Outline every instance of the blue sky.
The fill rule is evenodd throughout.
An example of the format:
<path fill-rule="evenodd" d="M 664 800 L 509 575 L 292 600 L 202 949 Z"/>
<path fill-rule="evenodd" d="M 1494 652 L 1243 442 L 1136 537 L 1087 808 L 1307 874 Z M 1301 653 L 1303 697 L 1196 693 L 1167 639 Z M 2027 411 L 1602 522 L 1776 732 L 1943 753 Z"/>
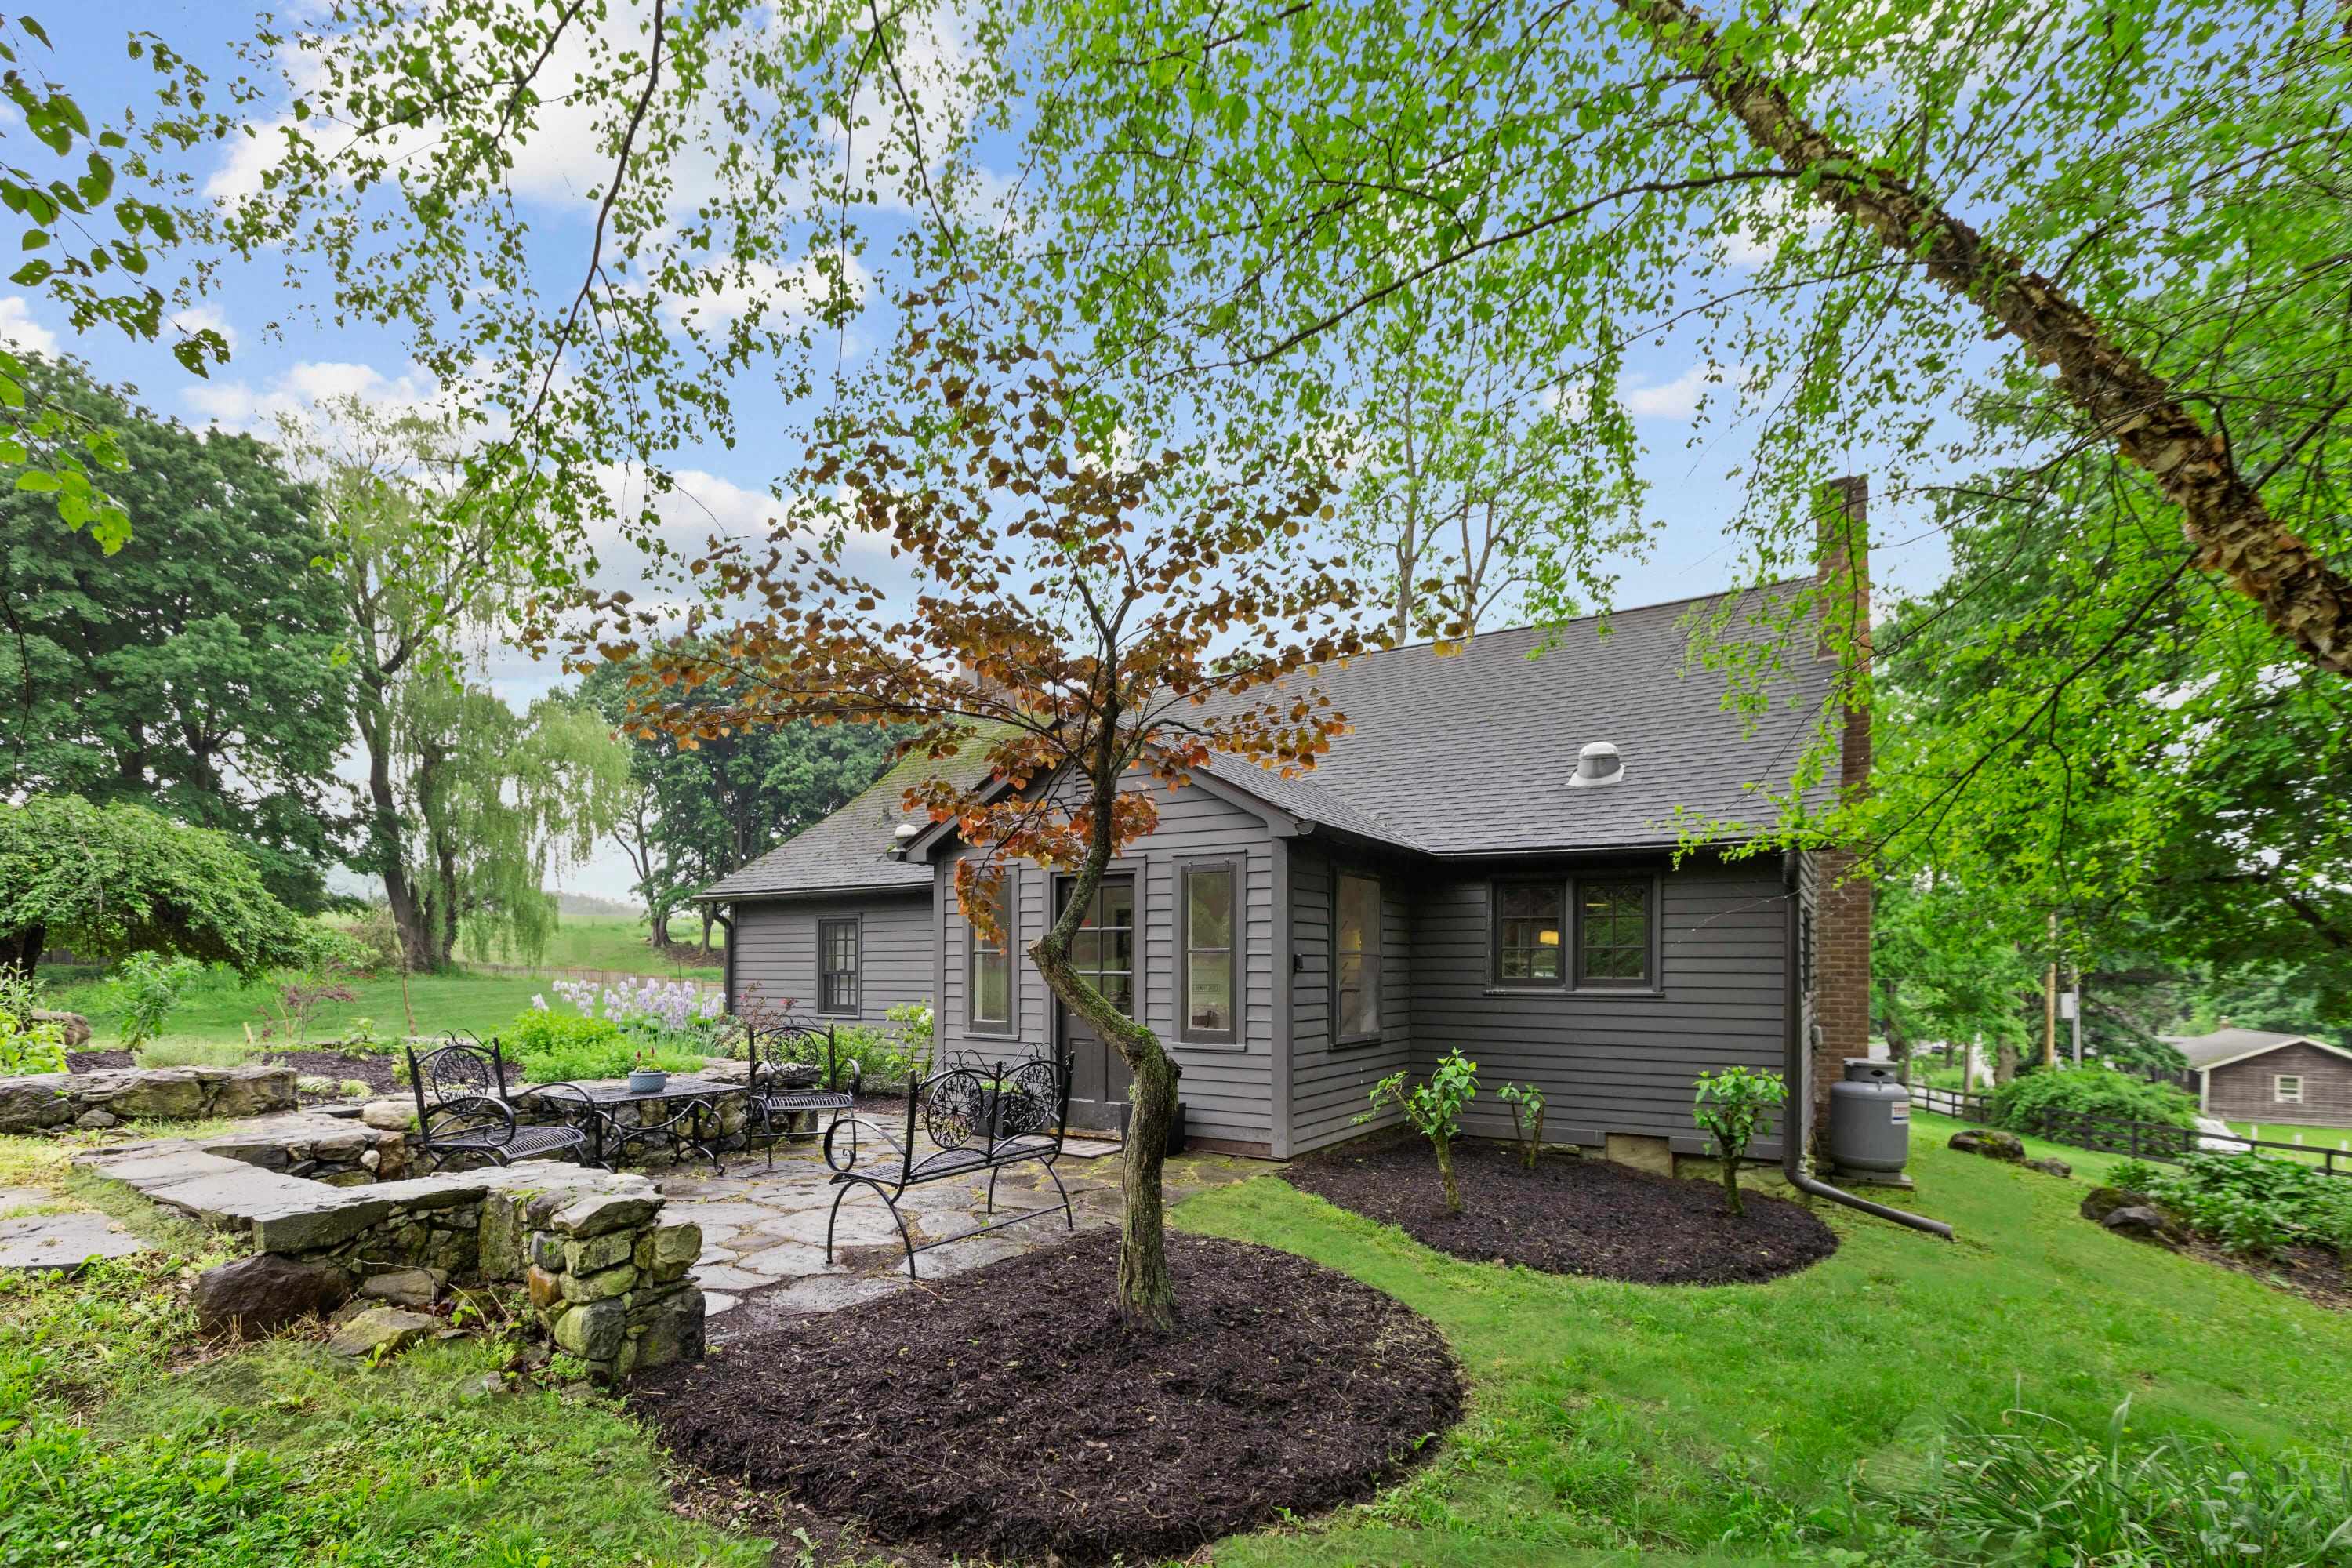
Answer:
<path fill-rule="evenodd" d="M 322 395 L 351 394 L 394 404 L 431 397 L 434 388 L 408 363 L 401 343 L 379 330 L 324 325 L 301 310 L 275 267 L 227 265 L 217 273 L 213 292 L 191 307 L 187 320 L 222 330 L 232 344 L 232 361 L 205 382 L 188 375 L 161 345 L 129 342 L 110 329 L 77 340 L 54 310 L 0 290 L 0 331 L 29 348 L 78 354 L 107 380 L 134 384 L 151 409 L 192 423 L 264 430 L 279 413 L 299 414 Z M 1617 561 L 1620 605 L 1679 598 L 1727 587 L 1739 577 L 1739 550 L 1721 527 L 1738 495 L 1727 476 L 1747 448 L 1738 426 L 1693 425 L 1693 411 L 1707 371 L 1688 347 L 1671 342 L 1641 347 L 1633 357 L 1631 405 L 1649 448 L 1643 469 L 1653 485 L 1648 510 L 1663 527 L 1647 556 Z M 224 80 L 237 70 L 230 45 L 252 26 L 251 16 L 233 7 L 173 0 L 140 0 L 132 18 L 111 7 L 89 6 L 40 16 L 60 47 L 56 70 L 95 119 L 112 118 L 125 101 L 149 102 L 150 68 L 127 58 L 122 40 L 134 19 Z M 689 495 L 679 506 L 681 535 L 697 539 L 711 528 L 754 532 L 773 508 L 767 489 L 794 443 L 794 411 L 764 388 L 755 390 L 737 449 L 685 449 L 671 456 Z M 552 145 L 535 154 L 519 182 L 525 201 L 553 235 L 585 231 L 584 186 L 594 177 L 593 149 Z M 1904 518 L 1880 514 L 1877 574 L 1892 585 L 1925 586 L 1942 570 L 1943 553 L 1934 539 L 1913 539 Z M 500 646 L 478 647 L 484 673 L 509 701 L 524 701 L 562 679 L 560 670 Z M 186 167 L 202 184 L 223 189 L 252 175 L 257 145 L 239 139 L 192 153 Z M 619 898 L 628 891 L 625 867 L 615 850 L 564 879 L 572 888 Z M 851 363 L 884 332 L 857 328 L 835 347 Z M 614 586 L 630 583 L 635 563 L 617 552 L 599 575 Z"/>

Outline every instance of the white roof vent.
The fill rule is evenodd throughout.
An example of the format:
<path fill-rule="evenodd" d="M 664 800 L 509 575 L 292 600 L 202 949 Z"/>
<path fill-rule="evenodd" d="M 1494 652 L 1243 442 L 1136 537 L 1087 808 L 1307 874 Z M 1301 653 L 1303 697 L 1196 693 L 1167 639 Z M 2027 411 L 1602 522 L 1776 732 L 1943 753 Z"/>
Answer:
<path fill-rule="evenodd" d="M 1568 783 L 1570 788 L 1592 787 L 1622 782 L 1623 767 L 1621 753 L 1614 744 L 1605 742 L 1593 742 L 1580 748 L 1574 772 Z"/>
<path fill-rule="evenodd" d="M 898 824 L 894 829 L 894 838 L 901 845 L 907 844 L 919 836 L 921 830 L 918 824 L 908 821 Z"/>

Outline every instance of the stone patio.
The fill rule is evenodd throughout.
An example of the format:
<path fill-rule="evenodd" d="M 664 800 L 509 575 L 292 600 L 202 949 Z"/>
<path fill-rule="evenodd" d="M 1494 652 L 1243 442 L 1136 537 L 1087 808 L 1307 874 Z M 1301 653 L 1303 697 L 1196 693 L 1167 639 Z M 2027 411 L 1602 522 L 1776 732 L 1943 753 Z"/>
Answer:
<path fill-rule="evenodd" d="M 705 1289 L 710 1340 L 717 1343 L 772 1326 L 780 1318 L 835 1310 L 910 1287 L 898 1230 L 882 1201 L 867 1188 L 853 1191 L 841 1205 L 833 1265 L 824 1259 L 825 1228 L 836 1189 L 817 1149 L 778 1147 L 772 1173 L 760 1158 L 730 1161 L 727 1175 L 681 1167 L 660 1177 L 669 1217 L 699 1225 L 704 1247 L 691 1275 Z M 919 1280 L 932 1281 L 1057 1242 L 1068 1234 L 1057 1215 L 1013 1225 L 918 1255 Z M 1073 1143 L 1057 1166 L 1079 1228 L 1114 1227 L 1120 1213 L 1121 1161 L 1115 1146 Z M 918 1244 L 986 1225 L 986 1173 L 975 1179 L 941 1182 L 908 1190 L 899 1207 Z M 1239 1182 L 1280 1168 L 1266 1162 L 1207 1154 L 1179 1156 L 1166 1165 L 1166 1189 L 1171 1204 L 1207 1187 Z M 1010 1167 L 997 1178 L 999 1216 L 1058 1203 L 1052 1181 L 1039 1165 Z"/>

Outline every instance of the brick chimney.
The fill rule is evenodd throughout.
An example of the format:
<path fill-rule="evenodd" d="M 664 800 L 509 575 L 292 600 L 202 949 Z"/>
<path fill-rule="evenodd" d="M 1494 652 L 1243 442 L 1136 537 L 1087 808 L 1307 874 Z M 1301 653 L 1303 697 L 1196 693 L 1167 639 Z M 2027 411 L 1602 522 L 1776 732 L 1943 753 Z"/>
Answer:
<path fill-rule="evenodd" d="M 1838 663 L 1837 685 L 1844 698 L 1838 783 L 1843 795 L 1853 799 L 1869 791 L 1871 740 L 1867 679 L 1871 659 L 1867 477 L 1851 475 L 1825 484 L 1820 502 L 1817 571 L 1822 602 L 1817 658 Z M 1830 1087 L 1841 1079 L 1845 1058 L 1868 1056 L 1871 989 L 1872 888 L 1866 879 L 1853 875 L 1855 858 L 1847 849 L 1832 847 L 1815 852 L 1816 900 L 1812 1004 L 1814 1127 L 1817 1153 L 1827 1137 Z"/>

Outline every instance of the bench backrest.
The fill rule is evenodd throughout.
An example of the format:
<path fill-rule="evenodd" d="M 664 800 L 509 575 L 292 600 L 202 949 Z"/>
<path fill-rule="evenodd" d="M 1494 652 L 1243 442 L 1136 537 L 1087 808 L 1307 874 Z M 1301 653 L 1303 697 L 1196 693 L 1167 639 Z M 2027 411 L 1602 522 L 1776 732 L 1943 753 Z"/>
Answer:
<path fill-rule="evenodd" d="M 478 1107 L 468 1108 L 465 1102 L 487 1100 L 504 1102 L 508 1096 L 502 1052 L 495 1036 L 486 1046 L 477 1036 L 452 1030 L 445 1044 L 419 1057 L 413 1044 L 405 1048 L 417 1108 L 420 1131 L 428 1142 L 437 1137 L 471 1130 L 480 1118 Z"/>
<path fill-rule="evenodd" d="M 762 1066 L 772 1071 L 785 1066 L 802 1064 L 821 1054 L 824 1074 L 820 1086 L 830 1092 L 840 1086 L 837 1036 L 832 1024 L 820 1025 L 807 1019 L 788 1016 L 778 1023 L 746 1026 L 746 1057 L 755 1081 Z"/>
<path fill-rule="evenodd" d="M 970 1060 L 908 1081 L 907 1133 L 902 1145 L 902 1175 L 910 1173 L 916 1163 L 917 1132 L 926 1133 L 940 1149 L 970 1148 L 992 1158 L 1000 1147 L 1020 1138 L 1032 1152 L 1037 1138 L 1047 1138 L 1057 1152 L 1062 1143 L 1070 1092 L 1070 1058 L 1037 1056 L 1010 1066 L 1001 1061 L 984 1065 Z"/>

